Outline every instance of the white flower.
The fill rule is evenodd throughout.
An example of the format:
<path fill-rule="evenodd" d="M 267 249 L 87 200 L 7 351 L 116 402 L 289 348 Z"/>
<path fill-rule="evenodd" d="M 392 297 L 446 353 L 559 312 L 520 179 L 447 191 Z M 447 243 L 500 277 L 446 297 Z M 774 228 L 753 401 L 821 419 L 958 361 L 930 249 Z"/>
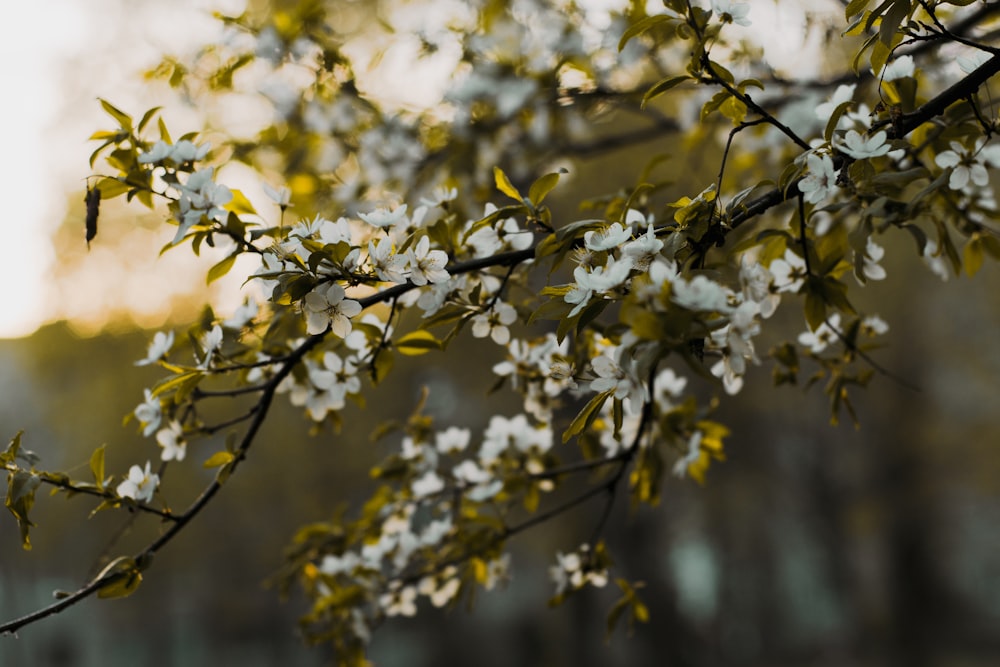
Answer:
<path fill-rule="evenodd" d="M 863 135 L 855 130 L 849 130 L 844 137 L 844 143 L 835 142 L 836 148 L 856 159 L 862 159 L 878 157 L 887 154 L 891 148 L 886 142 L 887 136 L 886 131 L 880 131 L 866 139 Z"/>
<path fill-rule="evenodd" d="M 384 236 L 376 245 L 374 241 L 369 241 L 369 259 L 373 268 L 380 280 L 400 284 L 407 282 L 407 273 L 406 268 L 407 256 L 395 254 L 393 244 L 390 238 Z"/>
<path fill-rule="evenodd" d="M 135 416 L 144 426 L 143 435 L 147 437 L 156 432 L 161 422 L 162 416 L 160 399 L 152 395 L 150 389 L 144 389 L 145 401 L 136 407 L 134 411 Z"/>
<path fill-rule="evenodd" d="M 307 372 L 310 383 L 315 391 L 306 398 L 305 404 L 312 418 L 316 421 L 321 421 L 329 411 L 342 409 L 345 404 L 345 399 L 348 394 L 357 394 L 361 388 L 361 382 L 357 375 L 357 368 L 351 358 L 345 360 L 331 350 L 323 354 L 323 367 L 309 364 Z"/>
<path fill-rule="evenodd" d="M 778 292 L 797 292 L 801 287 L 807 275 L 805 260 L 787 248 L 783 258 L 772 260 L 769 269 L 774 277 L 774 284 Z"/>
<path fill-rule="evenodd" d="M 405 220 L 407 205 L 404 204 L 392 211 L 386 208 L 380 207 L 369 213 L 362 213 L 358 215 L 362 220 L 373 226 L 381 228 L 385 228 L 394 226 L 402 220 Z"/>
<path fill-rule="evenodd" d="M 140 366 L 147 365 L 158 362 L 166 356 L 172 347 L 174 340 L 174 334 L 172 330 L 168 332 L 157 332 L 154 336 L 153 340 L 149 346 L 146 358 L 135 363 L 136 366 Z"/>
<path fill-rule="evenodd" d="M 671 399 L 676 399 L 680 397 L 686 387 L 687 381 L 687 377 L 679 376 L 672 369 L 667 368 L 657 374 L 654 383 L 654 398 L 659 406 L 665 410 L 669 409 L 672 403 Z"/>
<path fill-rule="evenodd" d="M 350 319 L 360 313 L 362 309 L 361 304 L 354 300 L 346 299 L 344 288 L 336 283 L 327 286 L 322 284 L 307 294 L 303 299 L 302 310 L 306 313 L 307 325 L 307 333 L 314 335 L 322 333 L 330 326 L 334 334 L 343 339 L 351 330 L 351 324 Z"/>
<path fill-rule="evenodd" d="M 805 332 L 799 335 L 798 342 L 802 345 L 810 348 L 810 351 L 815 354 L 822 352 L 828 345 L 834 342 L 839 338 L 838 331 L 840 324 L 840 317 L 839 313 L 833 313 L 826 322 L 822 323 L 814 332 Z"/>
<path fill-rule="evenodd" d="M 817 118 L 826 123 L 830 120 L 834 112 L 838 106 L 853 99 L 856 84 L 841 84 L 836 90 L 828 102 L 823 103 L 816 107 L 815 112 Z"/>
<path fill-rule="evenodd" d="M 675 303 L 690 310 L 724 312 L 729 310 L 728 301 L 728 295 L 725 288 L 711 280 L 704 275 L 698 274 L 690 281 L 686 281 L 682 278 L 677 278 L 671 283 L 672 297 Z"/>
<path fill-rule="evenodd" d="M 171 151 L 170 158 L 176 163 L 192 162 L 203 159 L 210 150 L 210 144 L 205 144 L 198 146 L 188 140 L 179 140 L 173 147 Z"/>
<path fill-rule="evenodd" d="M 498 300 L 488 311 L 478 314 L 472 318 L 472 333 L 474 337 L 479 338 L 491 337 L 494 342 L 501 345 L 506 345 L 510 339 L 509 326 L 517 320 L 516 310 L 511 305 Z"/>
<path fill-rule="evenodd" d="M 640 271 L 645 271 L 663 248 L 663 241 L 656 238 L 654 226 L 651 222 L 647 228 L 647 232 L 633 240 L 626 243 L 622 248 L 623 257 L 631 260 L 633 268 Z"/>
<path fill-rule="evenodd" d="M 434 606 L 439 608 L 444 606 L 453 599 L 460 589 L 461 580 L 454 576 L 456 568 L 452 566 L 445 569 L 440 577 L 434 577 L 428 576 L 423 578 L 419 584 L 419 592 L 429 598 Z"/>
<path fill-rule="evenodd" d="M 615 222 L 604 230 L 598 231 L 587 231 L 584 235 L 584 242 L 586 247 L 594 252 L 608 250 L 618 247 L 630 239 L 631 235 L 628 229 L 624 227 L 621 223 Z"/>
<path fill-rule="evenodd" d="M 159 483 L 159 476 L 151 472 L 151 464 L 148 460 L 144 469 L 137 465 L 133 465 L 130 469 L 127 478 L 117 486 L 116 492 L 119 496 L 125 498 L 131 498 L 137 501 L 150 502 Z"/>
<path fill-rule="evenodd" d="M 142 164 L 158 163 L 170 156 L 171 150 L 171 145 L 162 140 L 158 140 L 149 151 L 142 154 L 138 157 L 138 162 Z"/>
<path fill-rule="evenodd" d="M 202 361 L 198 366 L 203 369 L 208 368 L 215 353 L 221 346 L 223 339 L 223 331 L 220 325 L 216 325 L 202 337 L 202 344 L 204 351 L 204 356 Z"/>
<path fill-rule="evenodd" d="M 948 266 L 943 254 L 940 250 L 936 241 L 928 240 L 924 247 L 922 258 L 925 263 L 931 270 L 936 275 L 943 281 L 948 281 L 951 276 Z"/>
<path fill-rule="evenodd" d="M 861 331 L 866 335 L 871 336 L 882 335 L 888 332 L 890 326 L 883 319 L 875 315 L 864 317 L 861 323 Z"/>
<path fill-rule="evenodd" d="M 619 399 L 629 398 L 631 408 L 636 408 L 644 403 L 647 396 L 645 384 L 634 374 L 635 366 L 633 361 L 626 370 L 613 359 L 603 354 L 593 359 L 591 363 L 593 369 L 598 377 L 590 382 L 591 391 L 600 392 L 614 390 L 614 398 Z"/>
<path fill-rule="evenodd" d="M 827 155 L 821 155 L 811 152 L 807 156 L 807 163 L 809 172 L 798 184 L 798 188 L 803 193 L 806 203 L 818 204 L 834 194 L 837 189 L 837 174 L 832 159 Z"/>
<path fill-rule="evenodd" d="M 415 602 L 417 595 L 417 589 L 413 586 L 405 586 L 399 590 L 389 593 L 383 594 L 379 599 L 380 606 L 384 609 L 387 616 L 395 616 L 399 615 L 411 617 L 416 615 L 416 606 Z"/>
<path fill-rule="evenodd" d="M 771 271 L 758 262 L 751 260 L 745 254 L 742 259 L 739 277 L 743 288 L 743 293 L 746 298 L 758 305 L 761 317 L 766 318 L 770 317 L 775 311 L 780 302 L 780 295 L 771 289 L 775 279 Z"/>
<path fill-rule="evenodd" d="M 446 253 L 442 250 L 430 250 L 430 240 L 428 236 L 422 236 L 414 248 L 407 251 L 410 273 L 409 279 L 413 284 L 421 286 L 430 283 L 440 283 L 448 280 L 450 276 L 445 268 L 448 258 Z"/>
<path fill-rule="evenodd" d="M 469 430 L 452 426 L 442 432 L 437 433 L 435 437 L 435 446 L 438 451 L 443 454 L 460 452 L 466 449 L 470 441 L 471 433 Z"/>
<path fill-rule="evenodd" d="M 990 53 L 977 50 L 969 57 L 965 57 L 961 56 L 957 57 L 957 62 L 961 70 L 967 74 L 971 73 L 987 62 L 992 57 Z"/>
<path fill-rule="evenodd" d="M 435 188 L 430 198 L 422 198 L 420 202 L 430 207 L 439 206 L 457 199 L 458 194 L 457 188 L 451 188 L 440 186 Z"/>
<path fill-rule="evenodd" d="M 878 245 L 869 237 L 867 241 L 863 262 L 862 272 L 865 277 L 870 280 L 881 280 L 885 278 L 887 274 L 884 268 L 878 263 L 884 255 L 884 248 Z"/>
<path fill-rule="evenodd" d="M 732 0 L 711 0 L 712 9 L 723 23 L 729 23 L 731 22 L 744 27 L 752 25 L 750 21 L 747 17 L 751 8 L 746 2 L 732 2 Z"/>
<path fill-rule="evenodd" d="M 891 81 L 903 78 L 913 77 L 915 69 L 914 64 L 913 57 L 909 55 L 905 55 L 896 59 L 891 63 L 886 65 L 882 70 L 881 77 L 882 81 Z"/>
<path fill-rule="evenodd" d="M 944 169 L 953 168 L 949 180 L 949 188 L 957 190 L 970 191 L 969 185 L 970 181 L 981 188 L 989 185 L 989 175 L 986 167 L 987 163 L 994 168 L 1000 167 L 1000 146 L 985 146 L 986 139 L 982 137 L 977 141 L 974 150 L 970 152 L 961 144 L 954 141 L 950 142 L 951 149 L 940 152 L 935 159 L 935 164 Z"/>
<path fill-rule="evenodd" d="M 158 444 L 164 449 L 161 453 L 161 459 L 164 461 L 176 460 L 181 461 L 185 458 L 186 450 L 186 442 L 184 436 L 183 428 L 180 423 L 175 420 L 171 420 L 167 427 L 158 431 L 156 437 Z"/>
<path fill-rule="evenodd" d="M 355 568 L 361 564 L 361 560 L 357 553 L 349 551 L 340 556 L 328 555 L 324 556 L 318 568 L 321 573 L 331 576 L 342 573 L 349 573 L 353 572 Z"/>
<path fill-rule="evenodd" d="M 266 195 L 283 209 L 287 208 L 290 204 L 290 200 L 291 192 L 289 188 L 284 186 L 277 188 L 273 188 L 266 182 L 261 184 Z"/>
<path fill-rule="evenodd" d="M 418 499 L 427 497 L 444 490 L 444 483 L 440 476 L 434 471 L 429 471 L 412 482 L 411 487 L 414 497 Z"/>
<path fill-rule="evenodd" d="M 597 292 L 605 292 L 621 285 L 627 280 L 633 267 L 632 260 L 626 257 L 616 260 L 612 257 L 608 257 L 606 265 L 593 267 L 588 271 L 585 266 L 577 266 L 574 270 L 574 279 L 581 289 Z"/>

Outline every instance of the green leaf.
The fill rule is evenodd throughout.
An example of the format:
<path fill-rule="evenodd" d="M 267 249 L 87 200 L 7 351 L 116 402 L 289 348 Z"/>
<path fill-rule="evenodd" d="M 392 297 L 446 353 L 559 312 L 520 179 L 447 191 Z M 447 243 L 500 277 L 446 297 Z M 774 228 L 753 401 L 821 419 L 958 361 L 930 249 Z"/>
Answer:
<path fill-rule="evenodd" d="M 255 208 L 241 191 L 237 189 L 231 190 L 233 196 L 229 203 L 223 207 L 225 210 L 230 211 L 238 215 L 249 214 L 256 214 Z"/>
<path fill-rule="evenodd" d="M 233 453 L 228 451 L 223 450 L 215 453 L 203 463 L 203 467 L 209 469 L 219 467 L 230 463 L 234 461 L 235 457 Z"/>
<path fill-rule="evenodd" d="M 441 343 L 431 332 L 421 329 L 409 333 L 394 341 L 394 345 L 401 354 L 408 356 L 418 356 L 426 353 L 432 350 L 439 350 L 443 347 Z"/>
<path fill-rule="evenodd" d="M 105 445 L 102 445 L 94 451 L 90 459 L 90 468 L 93 474 L 97 488 L 104 491 L 105 467 Z"/>
<path fill-rule="evenodd" d="M 496 166 L 493 169 L 494 173 L 495 183 L 498 190 L 499 190 L 508 196 L 518 201 L 523 201 L 523 198 L 516 188 L 512 184 L 507 176 L 500 167 Z"/>
<path fill-rule="evenodd" d="M 219 262 L 210 268 L 207 275 L 206 284 L 210 284 L 216 280 L 224 276 L 230 271 L 234 264 L 237 257 L 240 253 L 236 251 Z"/>
<path fill-rule="evenodd" d="M 157 106 L 150 109 L 144 114 L 139 123 L 137 127 L 137 132 L 142 133 L 145 127 L 149 122 L 162 107 Z"/>
<path fill-rule="evenodd" d="M 845 9 L 845 20 L 849 20 L 854 16 L 865 10 L 872 0 L 851 0 Z"/>
<path fill-rule="evenodd" d="M 984 258 L 983 246 L 981 242 L 981 237 L 974 234 L 965 246 L 963 252 L 963 261 L 966 274 L 970 277 L 975 276 L 981 268 L 983 264 Z"/>
<path fill-rule="evenodd" d="M 5 505 L 15 518 L 19 526 L 23 549 L 31 551 L 31 545 L 29 537 L 29 528 L 35 525 L 29 520 L 28 515 L 33 505 L 35 492 L 41 483 L 41 478 L 37 475 L 27 471 L 20 470 L 8 473 L 8 488 L 5 501 Z"/>
<path fill-rule="evenodd" d="M 540 205 L 549 192 L 557 185 L 561 175 L 569 172 L 564 167 L 557 172 L 550 173 L 543 176 L 538 179 L 530 186 L 529 193 L 529 200 L 536 206 Z"/>
<path fill-rule="evenodd" d="M 129 557 L 119 557 L 110 563 L 99 575 L 99 580 L 108 579 L 109 581 L 98 590 L 98 597 L 104 599 L 110 599 L 126 597 L 135 592 L 142 580 L 142 575 L 140 569 L 135 560 Z"/>
<path fill-rule="evenodd" d="M 642 99 L 640 107 L 644 108 L 647 102 L 660 95 L 692 78 L 686 74 L 679 76 L 673 76 L 664 78 L 657 82 L 647 90 Z"/>
<path fill-rule="evenodd" d="M 593 420 L 600 409 L 609 397 L 613 395 L 614 390 L 608 390 L 597 395 L 591 399 L 588 403 L 574 419 L 564 432 L 562 436 L 562 442 L 566 442 L 574 435 L 581 433 Z"/>
<path fill-rule="evenodd" d="M 810 290 L 806 294 L 804 311 L 807 322 L 811 331 L 815 331 L 826 321 L 826 303 L 820 294 L 815 291 Z"/>
<path fill-rule="evenodd" d="M 132 118 L 102 98 L 99 98 L 99 102 L 107 113 L 113 117 L 116 121 L 120 123 L 121 127 L 126 130 L 131 131 L 132 127 Z"/>
<path fill-rule="evenodd" d="M 647 16 L 641 19 L 627 28 L 623 34 L 618 44 L 618 51 L 622 51 L 629 41 L 633 38 L 657 26 L 670 21 L 672 17 L 666 15 L 660 14 L 661 15 Z"/>

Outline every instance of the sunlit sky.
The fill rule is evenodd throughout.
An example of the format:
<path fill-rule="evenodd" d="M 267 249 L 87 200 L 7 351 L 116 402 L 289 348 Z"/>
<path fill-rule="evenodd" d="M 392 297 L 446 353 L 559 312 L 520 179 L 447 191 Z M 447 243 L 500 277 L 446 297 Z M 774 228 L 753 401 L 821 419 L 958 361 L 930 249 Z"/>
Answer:
<path fill-rule="evenodd" d="M 122 308 L 137 313 L 136 323 L 153 327 L 166 316 L 167 303 L 155 298 L 158 288 L 168 288 L 164 276 L 184 270 L 182 263 L 148 277 L 124 262 L 121 248 L 117 257 L 106 247 L 96 244 L 93 250 L 77 260 L 102 270 L 127 288 L 103 295 L 99 283 L 73 285 L 74 295 L 54 294 L 53 270 L 58 260 L 49 239 L 66 216 L 67 193 L 81 193 L 88 170 L 87 158 L 95 146 L 87 142 L 88 135 L 107 124 L 96 98 L 106 97 L 124 109 L 139 113 L 152 105 L 139 74 L 165 53 L 181 54 L 221 33 L 209 11 L 216 9 L 238 14 L 245 0 L 48 0 L 10 3 L 0 24 L 0 80 L 5 100 L 0 116 L 6 158 L 0 164 L 4 212 L 0 219 L 0 229 L 5 249 L 0 267 L 0 339 L 28 335 L 44 323 L 65 317 L 99 323 L 101 309 Z M 753 13 L 755 28 L 776 27 L 784 39 L 766 39 L 771 62 L 801 62 L 801 12 L 780 10 L 772 0 L 758 0 Z M 148 261 L 183 262 L 182 257 L 157 260 L 153 254 Z M 83 244 L 83 219 L 79 233 Z"/>

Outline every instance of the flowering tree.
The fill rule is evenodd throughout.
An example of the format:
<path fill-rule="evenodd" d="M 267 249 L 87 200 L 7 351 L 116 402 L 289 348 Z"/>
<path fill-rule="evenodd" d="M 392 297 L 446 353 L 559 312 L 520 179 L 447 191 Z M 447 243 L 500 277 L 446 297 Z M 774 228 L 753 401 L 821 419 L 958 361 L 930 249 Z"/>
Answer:
<path fill-rule="evenodd" d="M 143 361 L 165 372 L 131 416 L 154 445 L 127 471 L 105 471 L 103 447 L 93 451 L 87 480 L 44 469 L 16 435 L 0 458 L 8 476 L 7 505 L 29 549 L 32 505 L 40 487 L 99 502 L 95 510 L 137 513 L 166 526 L 143 550 L 111 560 L 100 574 L 48 607 L 0 626 L 10 633 L 90 597 L 125 597 L 137 588 L 154 557 L 209 505 L 245 460 L 275 400 L 287 400 L 319 429 L 337 429 L 347 401 L 363 403 L 367 388 L 393 381 L 393 360 L 402 355 L 432 360 L 461 335 L 502 349 L 506 360 L 471 366 L 520 398 L 520 412 L 495 415 L 478 431 L 435 422 L 419 403 L 398 423 L 377 425 L 377 436 L 398 442 L 396 452 L 372 470 L 372 496 L 354 513 L 301 528 L 288 551 L 283 584 L 300 587 L 312 604 L 300 623 L 308 641 L 331 643 L 341 665 L 362 664 L 373 630 L 389 616 L 415 614 L 422 600 L 443 607 L 502 584 L 512 566 L 508 544 L 525 531 L 599 499 L 591 532 L 552 558 L 555 604 L 589 586 L 620 588 L 608 625 L 648 620 L 639 585 L 614 573 L 614 546 L 603 539 L 614 502 L 625 493 L 635 505 L 655 505 L 668 474 L 703 482 L 713 461 L 723 460 L 728 428 L 713 416 L 720 401 L 742 393 L 748 364 L 771 364 L 774 384 L 822 383 L 833 420 L 853 412 L 854 393 L 877 375 L 892 376 L 872 355 L 874 340 L 890 326 L 874 312 L 861 312 L 854 293 L 886 277 L 885 253 L 915 251 L 942 280 L 1000 255 L 990 169 L 1000 166 L 989 80 L 1000 70 L 1000 52 L 981 37 L 1000 10 L 996 4 L 931 0 L 852 1 L 843 8 L 841 73 L 820 79 L 788 79 L 760 62 L 753 13 L 745 2 L 667 0 L 653 13 L 643 1 L 600 12 L 583 1 L 463 2 L 412 27 L 413 18 L 379 5 L 380 28 L 340 31 L 344 8 L 314 0 L 281 9 L 222 18 L 232 37 L 186 60 L 167 58 L 153 73 L 195 101 L 234 100 L 262 94 L 277 115 L 252 136 L 192 132 L 175 139 L 155 108 L 136 117 L 102 101 L 116 127 L 95 133 L 85 239 L 97 241 L 101 202 L 123 196 L 150 207 L 165 203 L 172 230 L 164 250 L 214 248 L 225 253 L 208 272 L 208 282 L 242 269 L 249 297 L 230 317 L 208 313 L 183 334 L 157 332 Z M 557 216 L 548 204 L 578 159 L 666 135 L 712 158 L 710 179 L 694 168 L 659 177 L 660 155 L 582 204 L 587 216 Z M 364 50 L 382 29 L 411 42 L 422 60 L 449 56 L 454 73 L 439 103 L 419 111 L 394 109 L 368 88 Z M 215 479 L 185 507 L 172 507 L 160 496 L 168 466 L 215 468 Z M 226 166 L 249 165 L 274 205 L 258 212 L 244 193 L 224 184 Z M 801 309 L 802 332 L 787 341 L 772 317 L 780 309 Z M 613 134 L 594 131 L 602 117 L 634 113 L 639 127 Z M 216 420 L 207 406 L 235 397 L 244 408 Z"/>

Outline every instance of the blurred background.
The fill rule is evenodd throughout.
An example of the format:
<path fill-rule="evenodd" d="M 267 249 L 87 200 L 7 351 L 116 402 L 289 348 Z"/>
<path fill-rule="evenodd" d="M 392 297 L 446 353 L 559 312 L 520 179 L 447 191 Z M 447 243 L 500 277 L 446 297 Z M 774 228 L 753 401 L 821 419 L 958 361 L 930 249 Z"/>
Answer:
<path fill-rule="evenodd" d="M 862 305 L 891 323 L 877 362 L 916 389 L 881 374 L 856 398 L 860 427 L 829 425 L 829 408 L 819 388 L 771 387 L 768 365 L 750 370 L 745 392 L 723 403 L 719 419 L 731 427 L 726 463 L 714 466 L 703 488 L 688 480 L 667 480 L 660 507 L 632 512 L 620 502 L 607 537 L 621 575 L 644 581 L 651 622 L 605 640 L 604 626 L 614 591 L 586 591 L 553 610 L 545 605 L 554 590 L 546 572 L 556 550 L 573 550 L 591 531 L 598 506 L 583 506 L 565 520 L 523 535 L 513 547 L 513 578 L 504 591 L 478 595 L 474 612 L 422 609 L 417 618 L 394 620 L 377 631 L 370 656 L 380 667 L 436 665 L 866 665 L 974 667 L 1000 664 L 1000 395 L 1000 269 L 989 262 L 976 277 L 940 281 L 914 255 L 910 238 L 886 237 L 888 280 L 868 286 Z M 85 475 L 91 450 L 106 442 L 109 472 L 150 456 L 150 443 L 122 421 L 160 374 L 132 363 L 143 357 L 153 330 L 185 325 L 207 300 L 224 315 L 242 301 L 238 280 L 203 287 L 211 252 L 197 263 L 182 252 L 156 256 L 172 235 L 158 212 L 108 205 L 97 241 L 89 254 L 83 241 L 83 186 L 92 132 L 106 125 L 96 96 L 133 111 L 161 104 L 172 129 L 199 128 L 202 118 L 169 88 L 140 81 L 165 52 L 181 52 L 214 39 L 210 9 L 239 13 L 242 2 L 53 0 L 12 5 L 10 20 L 0 24 L 4 89 L 10 91 L 3 115 L 10 151 L 2 181 L 9 212 L 0 221 L 5 239 L 0 340 L 0 438 L 25 430 L 24 446 L 40 455 L 44 467 Z M 281 565 L 282 552 L 299 525 L 331 518 L 338 503 L 365 498 L 369 468 L 394 445 L 368 442 L 373 424 L 409 413 L 422 386 L 429 386 L 438 423 L 482 429 L 491 413 L 510 407 L 485 394 L 493 379 L 467 376 L 462 358 L 500 351 L 469 340 L 427 365 L 428 356 L 398 368 L 396 381 L 369 396 L 367 409 L 348 408 L 342 433 L 310 435 L 300 412 L 281 401 L 249 460 L 210 508 L 161 554 L 136 594 L 124 600 L 90 600 L 0 641 L 0 665 L 319 665 L 330 659 L 324 650 L 304 647 L 294 633 L 301 600 L 282 601 L 268 581 Z M 39 495 L 34 510 L 33 552 L 22 551 L 12 517 L 0 518 L 0 616 L 8 620 L 51 602 L 54 590 L 74 590 L 88 575 L 113 539 L 116 554 L 144 543 L 158 528 L 105 512 L 89 519 L 90 504 Z M 574 202 L 629 182 L 651 152 L 684 154 L 675 137 L 574 161 L 573 176 L 552 202 L 557 218 L 574 219 Z M 169 487 L 178 504 L 211 478 L 206 470 Z M 804 329 L 790 304 L 771 344 Z M 605 117 L 601 132 L 633 122 L 628 115 Z M 712 159 L 693 169 L 712 174 Z M 667 168 L 680 178 L 689 163 Z M 246 189 L 258 201 L 259 184 Z"/>

